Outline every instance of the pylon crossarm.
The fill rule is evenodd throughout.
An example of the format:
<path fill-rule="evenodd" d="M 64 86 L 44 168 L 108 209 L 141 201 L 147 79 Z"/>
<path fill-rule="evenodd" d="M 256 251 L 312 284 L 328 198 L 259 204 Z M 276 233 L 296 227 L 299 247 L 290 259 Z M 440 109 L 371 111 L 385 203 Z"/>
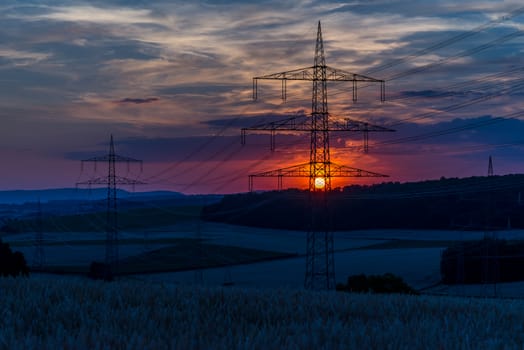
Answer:
<path fill-rule="evenodd" d="M 140 180 L 131 179 L 119 176 L 115 176 L 115 178 L 116 184 L 123 185 L 143 185 L 147 184 L 147 183 Z"/>
<path fill-rule="evenodd" d="M 342 131 L 363 132 L 394 132 L 395 130 L 361 121 L 355 120 L 349 118 L 345 118 L 344 122 L 336 121 L 331 121 L 329 131 Z"/>
<path fill-rule="evenodd" d="M 310 162 L 297 165 L 249 175 L 253 177 L 310 177 Z M 331 177 L 389 177 L 386 175 L 361 169 L 340 165 L 330 162 L 330 173 Z"/>
<path fill-rule="evenodd" d="M 384 83 L 384 80 L 382 80 L 355 73 L 349 72 L 344 70 L 326 66 L 326 80 L 331 81 L 352 81 L 367 82 L 371 82 Z"/>
<path fill-rule="evenodd" d="M 140 160 L 128 157 L 117 155 L 113 155 L 113 156 L 109 155 L 94 157 L 80 161 L 83 163 L 86 162 L 107 162 L 113 160 L 116 162 L 127 162 L 142 163 L 142 160 Z"/>
<path fill-rule="evenodd" d="M 311 130 L 311 122 L 303 116 L 293 117 L 278 121 L 261 124 L 254 126 L 241 129 L 241 144 L 245 145 L 246 141 L 246 137 L 247 131 L 270 132 L 270 147 L 271 151 L 274 151 L 276 147 L 275 137 L 276 131 L 298 131 Z"/>
<path fill-rule="evenodd" d="M 334 163 L 330 163 L 330 173 L 331 177 L 390 177 L 386 175 L 352 167 L 339 165 Z"/>
<path fill-rule="evenodd" d="M 305 119 L 306 117 L 301 116 L 299 117 L 294 117 L 274 122 L 270 122 L 249 127 L 242 128 L 242 132 L 249 131 L 280 131 L 278 130 L 287 131 L 311 131 L 312 125 L 310 119 Z M 393 132 L 396 130 L 348 118 L 344 118 L 344 122 L 336 121 L 331 122 L 327 131 L 339 131 L 362 132 Z M 298 120 L 303 119 L 305 120 Z"/>
<path fill-rule="evenodd" d="M 297 116 L 277 121 L 264 123 L 255 125 L 250 127 L 242 128 L 242 130 L 256 130 L 260 131 L 267 130 L 294 130 L 291 128 L 295 128 L 297 124 L 297 119 L 302 118 L 306 118 L 303 116 L 295 117 Z"/>
<path fill-rule="evenodd" d="M 314 72 L 315 66 L 302 68 L 260 76 L 254 77 L 253 80 L 303 80 L 310 81 L 314 80 Z M 349 81 L 370 82 L 383 83 L 386 81 L 371 77 L 327 66 L 320 68 L 325 68 L 326 72 L 326 81 Z"/>
<path fill-rule="evenodd" d="M 252 78 L 255 80 L 263 79 L 270 80 L 306 80 L 311 81 L 314 77 L 314 67 L 312 66 L 310 67 L 300 68 L 298 69 L 270 74 L 256 77 Z"/>
<path fill-rule="evenodd" d="M 367 76 L 327 66 L 324 63 L 320 64 L 316 63 L 314 66 L 303 68 L 256 77 L 253 78 L 253 99 L 258 100 L 258 80 L 264 79 L 269 80 L 282 80 L 282 100 L 287 101 L 287 80 L 317 81 L 319 79 L 318 72 L 323 72 L 321 80 L 325 83 L 327 81 L 351 81 L 353 85 L 352 99 L 355 103 L 357 99 L 357 82 L 380 83 L 380 99 L 383 103 L 385 100 L 385 81 Z"/>
<path fill-rule="evenodd" d="M 252 177 L 309 177 L 310 170 L 308 162 L 303 164 L 297 165 L 264 172 L 262 172 L 250 175 Z"/>
<path fill-rule="evenodd" d="M 123 177 L 117 176 L 115 176 L 115 184 L 124 185 L 143 185 L 148 183 L 139 180 L 135 180 Z M 77 182 L 76 185 L 107 185 L 110 183 L 107 177 L 99 177 L 87 181 L 81 182 Z"/>

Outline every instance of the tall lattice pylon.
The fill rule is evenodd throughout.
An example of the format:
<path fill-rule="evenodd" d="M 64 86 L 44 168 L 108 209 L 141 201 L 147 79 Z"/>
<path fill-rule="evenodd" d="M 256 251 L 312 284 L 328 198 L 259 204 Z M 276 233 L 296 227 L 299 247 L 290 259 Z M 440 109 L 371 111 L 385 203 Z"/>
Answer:
<path fill-rule="evenodd" d="M 107 177 L 99 177 L 83 182 L 78 182 L 77 185 L 107 185 L 107 199 L 106 222 L 106 248 L 105 261 L 110 270 L 111 276 L 116 272 L 116 268 L 119 257 L 118 248 L 118 222 L 117 199 L 117 185 L 129 185 L 133 186 L 137 185 L 146 184 L 144 182 L 116 175 L 116 163 L 123 162 L 128 164 L 133 163 L 139 163 L 142 168 L 142 160 L 135 159 L 123 156 L 116 155 L 114 146 L 113 135 L 111 135 L 110 140 L 109 154 L 102 156 L 82 160 L 82 167 L 85 162 L 91 162 L 95 163 L 102 162 L 106 162 L 108 167 L 108 173 Z"/>
<path fill-rule="evenodd" d="M 277 177 L 279 189 L 282 189 L 282 177 L 308 177 L 311 208 L 311 221 L 307 236 L 306 268 L 305 285 L 306 289 L 335 289 L 334 244 L 333 233 L 329 226 L 328 193 L 331 189 L 331 178 L 336 177 L 385 177 L 385 175 L 333 163 L 330 158 L 329 133 L 336 131 L 356 131 L 364 133 L 364 150 L 367 151 L 368 131 L 395 131 L 386 128 L 352 120 L 347 118 L 345 123 L 329 123 L 327 81 L 351 81 L 353 85 L 353 101 L 357 100 L 357 82 L 380 83 L 380 99 L 384 102 L 385 94 L 385 81 L 333 68 L 326 65 L 320 20 L 318 26 L 315 50 L 314 66 L 257 77 L 253 78 L 253 98 L 258 99 L 258 79 L 282 80 L 282 97 L 285 101 L 287 94 L 287 80 L 313 81 L 311 118 L 292 117 L 282 121 L 259 125 L 242 129 L 242 143 L 245 143 L 247 131 L 252 130 L 270 132 L 271 136 L 271 150 L 275 148 L 274 136 L 277 131 L 301 131 L 310 133 L 310 159 L 308 163 L 249 175 L 249 190 L 253 191 L 253 177 Z"/>

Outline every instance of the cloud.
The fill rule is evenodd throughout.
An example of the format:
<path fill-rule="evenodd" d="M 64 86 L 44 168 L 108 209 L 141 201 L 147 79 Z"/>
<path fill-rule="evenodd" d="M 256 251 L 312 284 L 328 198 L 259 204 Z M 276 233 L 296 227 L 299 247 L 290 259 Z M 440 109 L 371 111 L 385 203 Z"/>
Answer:
<path fill-rule="evenodd" d="M 152 15 L 152 11 L 148 9 L 137 9 L 107 6 L 109 7 L 80 6 L 48 6 L 42 7 L 44 13 L 25 16 L 22 18 L 32 20 L 48 20 L 70 22 L 85 22 L 103 24 L 146 24 L 153 23 L 158 24 Z"/>
<path fill-rule="evenodd" d="M 123 104 L 127 103 L 136 104 L 145 104 L 154 102 L 159 101 L 159 98 L 153 97 L 149 97 L 151 98 L 125 98 L 121 100 L 117 101 L 117 103 Z"/>
<path fill-rule="evenodd" d="M 36 52 L 26 51 L 0 47 L 0 59 L 10 62 L 12 62 L 14 67 L 27 66 L 32 65 L 37 63 L 48 59 L 52 57 L 51 53 Z"/>

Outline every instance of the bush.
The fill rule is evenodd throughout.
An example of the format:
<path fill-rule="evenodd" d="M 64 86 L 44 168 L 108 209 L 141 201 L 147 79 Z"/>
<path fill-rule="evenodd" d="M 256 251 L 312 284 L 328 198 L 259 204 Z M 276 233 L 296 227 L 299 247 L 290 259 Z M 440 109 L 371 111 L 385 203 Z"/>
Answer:
<path fill-rule="evenodd" d="M 363 293 L 386 293 L 409 294 L 419 295 L 419 293 L 414 289 L 404 282 L 402 278 L 391 273 L 387 273 L 383 275 L 373 275 L 367 276 L 363 274 L 349 276 L 346 284 L 341 284 L 337 285 L 337 290 L 341 291 Z"/>
<path fill-rule="evenodd" d="M 29 269 L 26 262 L 24 255 L 20 252 L 13 252 L 10 247 L 8 243 L 3 243 L 0 239 L 0 276 L 6 277 L 7 276 L 11 276 L 15 277 L 20 275 L 23 276 L 29 276 Z"/>
<path fill-rule="evenodd" d="M 90 267 L 88 275 L 89 278 L 97 280 L 112 281 L 113 279 L 113 275 L 112 271 L 111 266 L 105 263 L 93 261 L 90 265 Z"/>

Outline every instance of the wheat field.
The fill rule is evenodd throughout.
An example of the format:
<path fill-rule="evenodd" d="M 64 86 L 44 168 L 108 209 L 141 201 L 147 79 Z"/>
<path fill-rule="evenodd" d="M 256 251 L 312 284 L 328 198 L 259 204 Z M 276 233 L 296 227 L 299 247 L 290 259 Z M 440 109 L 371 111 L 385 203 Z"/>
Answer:
<path fill-rule="evenodd" d="M 142 281 L 120 281 L 108 283 L 77 279 L 45 278 L 0 278 L 0 349 L 522 349 L 524 345 L 524 301 L 515 300 L 475 299 L 424 296 L 347 294 L 332 292 L 311 292 L 300 290 L 265 290 L 148 284 Z"/>

